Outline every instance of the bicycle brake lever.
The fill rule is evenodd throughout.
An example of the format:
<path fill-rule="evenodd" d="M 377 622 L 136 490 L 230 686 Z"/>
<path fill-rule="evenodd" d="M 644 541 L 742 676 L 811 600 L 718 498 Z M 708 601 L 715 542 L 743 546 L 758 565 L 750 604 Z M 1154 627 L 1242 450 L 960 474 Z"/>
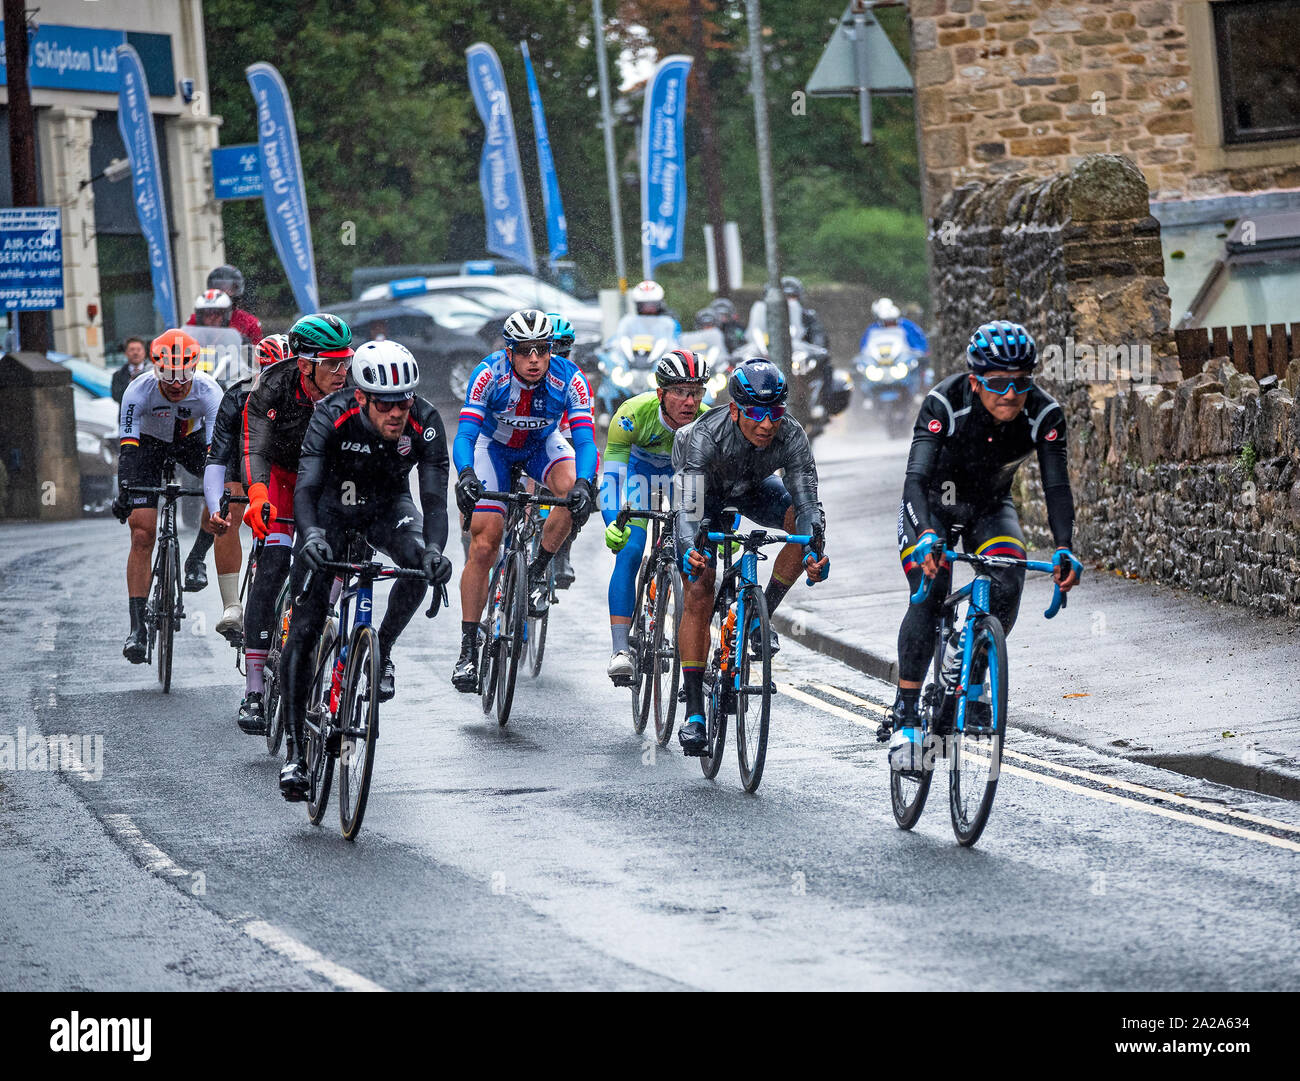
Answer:
<path fill-rule="evenodd" d="M 427 618 L 434 618 L 441 607 L 446 606 L 449 602 L 448 592 L 444 583 L 433 591 L 433 596 L 429 608 L 425 613 Z"/>

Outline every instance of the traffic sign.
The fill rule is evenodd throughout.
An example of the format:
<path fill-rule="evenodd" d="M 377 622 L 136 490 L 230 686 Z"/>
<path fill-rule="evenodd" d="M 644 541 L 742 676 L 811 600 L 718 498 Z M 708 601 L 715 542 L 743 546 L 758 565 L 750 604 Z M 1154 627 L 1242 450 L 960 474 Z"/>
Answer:
<path fill-rule="evenodd" d="M 0 209 L 0 308 L 10 311 L 46 311 L 64 308 L 63 259 L 61 235 L 61 212 L 59 208 L 20 207 Z"/>
<path fill-rule="evenodd" d="M 913 91 L 913 81 L 908 69 L 866 4 L 850 4 L 846 9 L 805 87 L 810 96 L 853 96 L 861 87 L 876 94 L 905 94 Z"/>
<path fill-rule="evenodd" d="M 220 200 L 248 199 L 261 198 L 263 194 L 260 151 L 257 143 L 216 148 L 211 151 L 212 172 L 215 197 Z"/>

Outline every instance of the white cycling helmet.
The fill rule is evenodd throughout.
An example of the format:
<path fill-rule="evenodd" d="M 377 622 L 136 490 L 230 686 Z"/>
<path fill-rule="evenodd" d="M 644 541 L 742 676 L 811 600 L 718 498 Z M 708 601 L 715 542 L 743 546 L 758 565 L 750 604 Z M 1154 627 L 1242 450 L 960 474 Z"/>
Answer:
<path fill-rule="evenodd" d="M 352 378 L 357 387 L 382 401 L 399 401 L 412 397 L 419 383 L 419 371 L 417 361 L 406 347 L 392 340 L 368 341 L 355 351 L 351 368 Z"/>
<path fill-rule="evenodd" d="M 652 280 L 643 280 L 631 290 L 631 296 L 634 304 L 661 304 L 665 297 L 665 293 L 661 285 Z"/>
<path fill-rule="evenodd" d="M 876 318 L 881 321 L 897 320 L 901 314 L 900 310 L 890 298 L 882 297 L 873 304 L 871 309 Z"/>
<path fill-rule="evenodd" d="M 506 319 L 503 328 L 503 340 L 510 346 L 527 342 L 539 342 L 544 341 L 549 344 L 553 334 L 553 325 L 546 313 L 536 309 L 526 309 L 515 312 Z"/>

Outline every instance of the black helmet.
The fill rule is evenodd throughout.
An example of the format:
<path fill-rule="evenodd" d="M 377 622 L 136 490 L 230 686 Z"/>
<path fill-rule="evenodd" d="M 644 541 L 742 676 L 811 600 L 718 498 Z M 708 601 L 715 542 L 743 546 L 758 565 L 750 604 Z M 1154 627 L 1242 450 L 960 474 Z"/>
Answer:
<path fill-rule="evenodd" d="M 717 312 L 710 308 L 705 308 L 697 312 L 694 317 L 697 328 L 702 329 L 716 326 L 718 321 Z"/>
<path fill-rule="evenodd" d="M 718 297 L 710 304 L 710 308 L 717 314 L 720 321 L 729 320 L 735 317 L 736 313 L 736 309 L 734 303 L 729 299 L 725 297 Z"/>
<path fill-rule="evenodd" d="M 757 405 L 762 406 L 784 405 L 788 396 L 788 383 L 778 367 L 764 356 L 750 357 L 732 371 L 728 384 L 728 390 L 732 401 L 741 406 Z"/>
<path fill-rule="evenodd" d="M 1035 341 L 1023 325 L 1005 320 L 997 320 L 980 326 L 971 337 L 967 352 L 968 367 L 977 374 L 991 370 L 1016 371 L 1030 371 L 1037 365 L 1037 353 Z"/>
<path fill-rule="evenodd" d="M 221 289 L 225 291 L 234 299 L 238 299 L 244 295 L 244 277 L 239 269 L 231 265 L 222 265 L 212 270 L 207 277 L 206 285 L 208 289 Z"/>
<path fill-rule="evenodd" d="M 785 276 L 780 279 L 780 287 L 783 294 L 787 296 L 792 296 L 796 298 L 801 298 L 803 291 L 803 285 L 799 278 L 792 276 Z"/>

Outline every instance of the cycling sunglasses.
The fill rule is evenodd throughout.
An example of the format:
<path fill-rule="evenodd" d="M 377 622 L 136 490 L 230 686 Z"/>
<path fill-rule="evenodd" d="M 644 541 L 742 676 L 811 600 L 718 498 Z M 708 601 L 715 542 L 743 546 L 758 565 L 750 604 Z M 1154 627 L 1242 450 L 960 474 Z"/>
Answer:
<path fill-rule="evenodd" d="M 1034 377 L 1028 373 L 1014 378 L 1010 377 L 987 377 L 975 376 L 985 390 L 1000 396 L 1009 392 L 1014 395 L 1024 395 L 1034 386 Z"/>
<path fill-rule="evenodd" d="M 333 350 L 317 353 L 299 353 L 298 357 L 311 363 L 324 365 L 330 372 L 337 373 L 350 365 L 354 352 L 351 348 L 344 350 Z"/>
<path fill-rule="evenodd" d="M 551 353 L 552 347 L 548 342 L 543 344 L 525 345 L 517 345 L 512 347 L 513 353 L 518 356 L 541 356 Z"/>
<path fill-rule="evenodd" d="M 370 394 L 367 399 L 375 408 L 378 413 L 385 414 L 395 409 L 402 411 L 408 411 L 413 404 L 414 395 L 407 396 L 397 399 L 385 399 Z"/>
<path fill-rule="evenodd" d="M 772 406 L 751 405 L 740 407 L 740 413 L 752 422 L 761 423 L 769 419 L 775 422 L 782 420 L 786 412 L 786 407 L 778 405 Z"/>

